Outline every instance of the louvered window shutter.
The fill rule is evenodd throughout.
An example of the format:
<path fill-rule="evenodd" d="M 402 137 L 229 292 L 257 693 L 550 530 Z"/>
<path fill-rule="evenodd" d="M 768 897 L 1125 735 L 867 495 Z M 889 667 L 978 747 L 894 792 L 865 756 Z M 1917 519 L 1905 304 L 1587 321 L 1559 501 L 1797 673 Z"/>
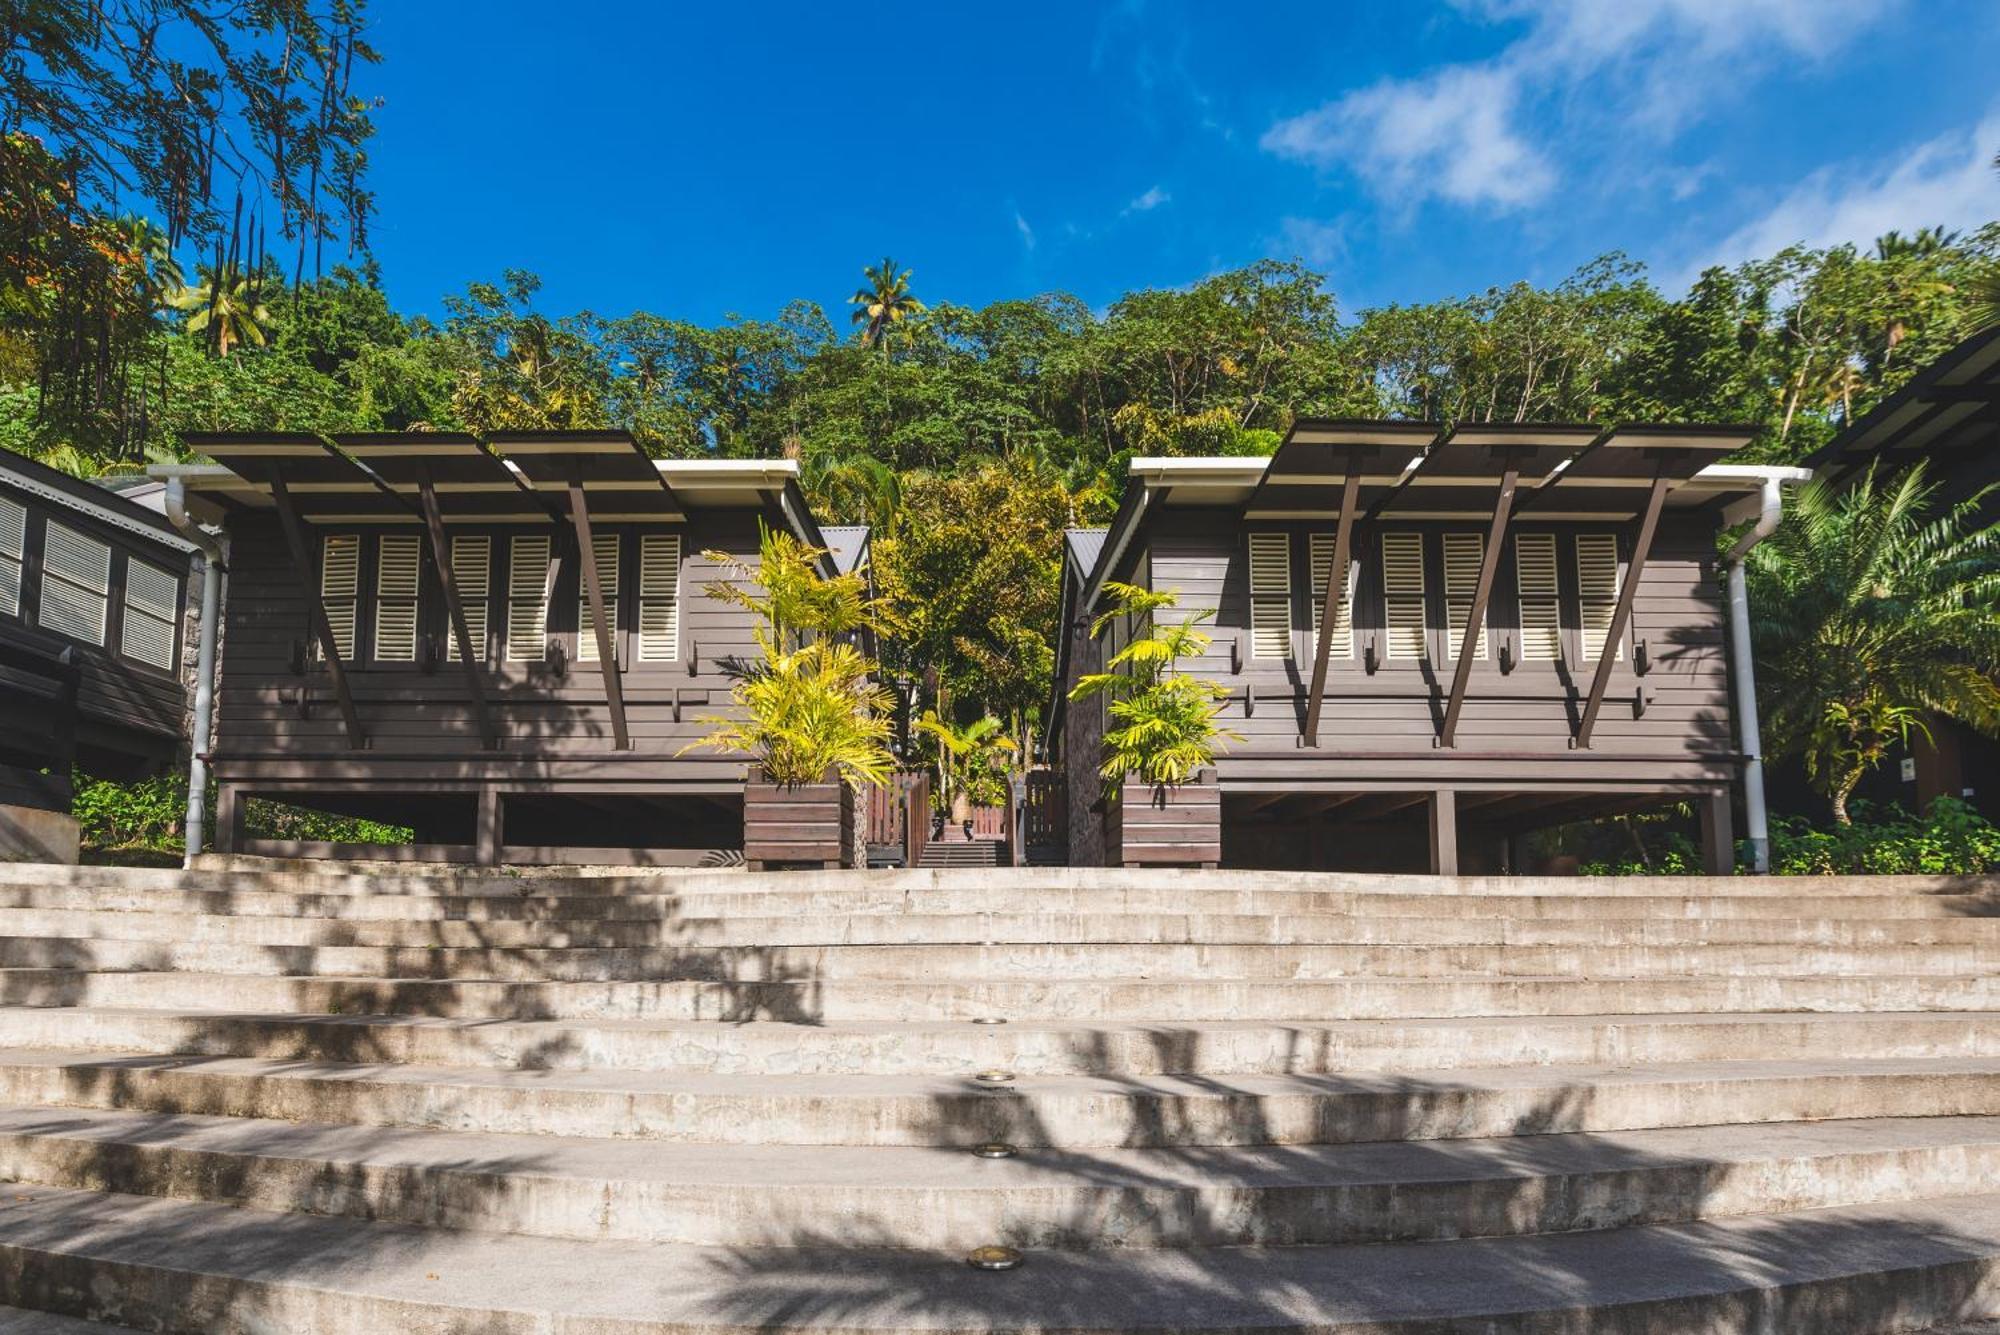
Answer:
<path fill-rule="evenodd" d="M 1413 532 L 1384 533 L 1380 541 L 1383 571 L 1386 653 L 1389 658 L 1420 659 L 1428 656 L 1425 598 L 1425 564 L 1423 536 Z"/>
<path fill-rule="evenodd" d="M 1313 629 L 1316 638 L 1321 632 L 1327 586 L 1335 554 L 1337 534 L 1315 533 L 1311 537 Z M 1353 656 L 1352 607 L 1356 564 L 1350 559 L 1341 595 L 1336 605 L 1335 621 L 1330 639 L 1329 657 L 1337 659 L 1348 659 Z"/>
<path fill-rule="evenodd" d="M 546 654 L 547 610 L 545 596 L 550 540 L 547 536 L 515 536 L 510 541 L 509 552 L 507 636 L 506 657 L 510 662 L 540 661 Z"/>
<path fill-rule="evenodd" d="M 360 537 L 353 534 L 330 534 L 323 537 L 320 582 L 321 601 L 336 649 L 343 663 L 350 663 L 354 660 L 359 588 Z"/>
<path fill-rule="evenodd" d="M 1447 657 L 1455 659 L 1458 655 L 1477 590 L 1477 585 L 1484 553 L 1484 536 L 1477 533 L 1446 533 L 1443 542 L 1448 627 Z M 1472 658 L 1484 661 L 1488 654 L 1486 628 L 1483 619 L 1478 631 Z"/>
<path fill-rule="evenodd" d="M 679 658 L 679 590 L 681 539 L 678 534 L 646 534 L 641 541 L 639 632 L 637 659 L 642 662 L 670 662 Z"/>
<path fill-rule="evenodd" d="M 135 559 L 128 559 L 119 650 L 122 655 L 161 669 L 172 669 L 179 609 L 179 580 L 174 574 Z"/>
<path fill-rule="evenodd" d="M 1520 653 L 1523 661 L 1556 661 L 1562 658 L 1560 598 L 1555 534 L 1550 533 L 1516 534 L 1514 541 L 1520 623 Z"/>
<path fill-rule="evenodd" d="M 486 660 L 491 586 L 491 539 L 486 536 L 465 535 L 452 537 L 450 557 L 454 579 L 458 589 L 471 650 L 475 661 L 482 662 Z M 460 658 L 455 628 L 447 638 L 447 656 L 454 662 Z"/>
<path fill-rule="evenodd" d="M 619 584 L 619 537 L 614 534 L 593 534 L 592 539 L 608 626 L 616 654 L 616 636 L 619 624 L 618 610 Z M 580 662 L 598 662 L 598 652 L 594 621 L 587 589 L 580 570 L 579 577 L 577 656 Z"/>
<path fill-rule="evenodd" d="M 1256 533 L 1249 536 L 1252 656 L 1259 658 L 1284 659 L 1292 655 L 1290 592 L 1291 588 L 1290 536 L 1283 533 Z"/>
<path fill-rule="evenodd" d="M 378 538 L 373 636 L 373 658 L 385 662 L 415 662 L 417 657 L 418 608 L 421 550 L 420 539 L 414 535 L 383 535 Z"/>
<path fill-rule="evenodd" d="M 20 616 L 25 559 L 26 508 L 0 497 L 0 615 Z"/>
<path fill-rule="evenodd" d="M 39 621 L 42 626 L 70 638 L 102 646 L 105 640 L 111 553 L 109 546 L 51 520 L 46 527 Z"/>
<path fill-rule="evenodd" d="M 1613 621 L 1619 590 L 1618 546 L 1616 536 L 1611 534 L 1583 534 L 1575 538 L 1582 634 L 1581 649 L 1585 660 L 1594 664 L 1602 653 Z M 1622 658 L 1622 646 L 1614 646 L 1614 657 Z"/>

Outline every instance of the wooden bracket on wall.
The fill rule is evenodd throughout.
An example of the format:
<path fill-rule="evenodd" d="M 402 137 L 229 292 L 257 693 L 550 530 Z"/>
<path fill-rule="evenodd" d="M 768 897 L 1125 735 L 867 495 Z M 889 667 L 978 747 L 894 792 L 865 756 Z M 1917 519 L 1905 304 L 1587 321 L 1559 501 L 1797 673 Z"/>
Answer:
<path fill-rule="evenodd" d="M 309 614 L 312 630 L 318 642 L 334 686 L 350 749 L 367 749 L 368 739 L 360 724 L 342 660 L 329 623 L 316 576 L 319 566 L 308 540 L 306 529 L 297 512 L 282 477 L 272 476 L 271 490 Z"/>
<path fill-rule="evenodd" d="M 481 645 L 474 651 L 433 483 L 426 467 L 421 477 L 419 492 L 433 564 L 442 586 L 452 633 L 457 643 L 464 676 L 472 700 L 484 750 L 499 750 L 500 738 L 487 697 L 483 677 L 485 646 Z M 430 663 L 425 670 L 435 672 L 435 663 Z"/>
<path fill-rule="evenodd" d="M 1323 597 L 1302 737 L 1306 747 L 1317 747 L 1333 630 L 1341 601 L 1346 593 L 1363 464 L 1358 450 L 1348 454 L 1337 523 L 1335 546 L 1327 577 L 1327 586 Z"/>
<path fill-rule="evenodd" d="M 1640 528 L 1594 673 L 1573 744 L 1576 749 L 1588 749 L 1618 651 L 1630 623 L 1636 593 L 1656 532 L 1665 497 L 1673 482 L 1663 464 L 1652 483 Z"/>
<path fill-rule="evenodd" d="M 1465 629 L 1458 647 L 1453 680 L 1438 739 L 1441 747 L 1450 748 L 1455 745 L 1455 734 L 1469 686 L 1473 657 L 1481 633 L 1509 521 L 1518 478 L 1518 469 L 1510 465 L 1502 475 L 1490 528 Z"/>

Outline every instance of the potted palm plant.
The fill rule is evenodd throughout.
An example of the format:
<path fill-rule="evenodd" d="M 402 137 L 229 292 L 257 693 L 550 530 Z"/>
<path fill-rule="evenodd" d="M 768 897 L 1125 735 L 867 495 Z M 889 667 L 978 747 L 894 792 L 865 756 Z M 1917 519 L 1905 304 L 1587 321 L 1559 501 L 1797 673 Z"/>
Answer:
<path fill-rule="evenodd" d="M 688 747 L 738 751 L 753 757 L 744 797 L 744 856 L 749 868 L 853 866 L 858 861 L 854 793 L 859 784 L 885 785 L 895 763 L 888 749 L 892 696 L 875 680 L 876 665 L 850 642 L 851 634 L 875 623 L 876 613 L 861 575 L 825 576 L 818 566 L 822 553 L 787 534 L 765 529 L 756 568 L 722 552 L 706 553 L 735 576 L 707 585 L 709 596 L 745 608 L 755 616 L 756 661 L 741 674 L 731 691 L 735 714 L 702 719 L 715 730 Z"/>
<path fill-rule="evenodd" d="M 1238 736 L 1217 723 L 1228 688 L 1181 671 L 1180 662 L 1203 655 L 1213 641 L 1200 627 L 1215 615 L 1212 609 L 1164 620 L 1155 614 L 1178 607 L 1178 595 L 1110 581 L 1105 587 L 1111 606 L 1094 620 L 1091 633 L 1096 638 L 1121 617 L 1141 621 L 1144 629 L 1107 661 L 1103 672 L 1083 676 L 1070 694 L 1071 701 L 1107 696 L 1107 725 L 1103 736 L 1107 859 L 1114 865 L 1219 865 L 1221 837 L 1221 800 L 1213 769 L 1218 742 Z"/>
<path fill-rule="evenodd" d="M 965 828 L 968 840 L 971 836 L 971 813 L 974 806 L 1004 806 L 1010 797 L 1008 756 L 1016 751 L 1015 743 L 1001 731 L 1001 721 L 990 714 L 960 728 L 929 709 L 914 727 L 934 742 L 937 749 L 938 784 L 934 795 L 940 809 Z"/>

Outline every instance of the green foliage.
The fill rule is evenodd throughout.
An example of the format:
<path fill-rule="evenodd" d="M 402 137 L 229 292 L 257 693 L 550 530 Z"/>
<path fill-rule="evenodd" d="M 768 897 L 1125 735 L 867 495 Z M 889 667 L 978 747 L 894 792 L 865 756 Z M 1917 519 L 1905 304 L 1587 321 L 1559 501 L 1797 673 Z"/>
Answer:
<path fill-rule="evenodd" d="M 1214 761 L 1218 741 L 1237 737 L 1217 724 L 1227 687 L 1180 672 L 1179 662 L 1204 654 L 1213 639 L 1198 627 L 1215 616 L 1212 608 L 1164 620 L 1157 614 L 1177 608 L 1178 594 L 1111 581 L 1104 585 L 1109 607 L 1094 620 L 1091 634 L 1099 639 L 1116 621 L 1140 621 L 1144 627 L 1106 662 L 1104 672 L 1083 675 L 1068 697 L 1076 702 L 1107 695 L 1110 722 L 1103 739 L 1105 757 L 1100 767 L 1114 799 L 1128 774 L 1155 786 L 1184 784 Z"/>
<path fill-rule="evenodd" d="M 737 714 L 703 718 L 715 731 L 686 748 L 738 751 L 755 757 L 767 781 L 787 786 L 820 783 L 833 774 L 849 784 L 885 785 L 895 763 L 888 749 L 892 695 L 873 681 L 876 665 L 844 638 L 875 624 L 879 612 L 859 575 L 826 576 L 819 568 L 824 553 L 783 532 L 766 529 L 761 536 L 759 564 L 754 568 L 727 553 L 710 551 L 706 558 L 735 572 L 735 577 L 708 584 L 709 596 L 749 609 L 758 620 L 754 634 L 760 660 L 746 669 L 731 691 Z M 761 585 L 759 592 L 745 586 L 754 580 Z"/>
<path fill-rule="evenodd" d="M 1882 809 L 1861 801 L 1853 802 L 1852 823 L 1822 828 L 1803 818 L 1774 816 L 1771 832 L 1771 866 L 1776 875 L 1973 875 L 2000 872 L 2000 830 L 1961 800 L 1939 797 L 1920 818 L 1897 805 Z M 1691 840 L 1672 821 L 1641 821 L 1629 828 L 1633 851 L 1585 857 L 1578 869 L 1584 875 L 1693 875 L 1702 873 L 1701 857 Z M 1621 822 L 1599 822 L 1598 832 Z"/>
<path fill-rule="evenodd" d="M 414 830 L 408 827 L 358 818 L 346 817 L 285 803 L 253 798 L 247 802 L 244 814 L 244 831 L 251 837 L 281 840 L 363 844 L 403 845 L 414 841 Z"/>
<path fill-rule="evenodd" d="M 1992 676 L 2000 667 L 2000 526 L 1978 523 L 1984 492 L 1932 516 L 1933 488 L 1919 464 L 1885 483 L 1872 470 L 1844 491 L 1818 481 L 1799 491 L 1779 529 L 1747 557 L 1753 636 L 1768 749 L 1773 756 L 1801 756 L 1813 785 L 1832 802 L 1836 822 L 1847 824 L 1846 800 L 1862 777 L 1933 713 L 1991 735 L 2000 731 L 2000 689 Z"/>
<path fill-rule="evenodd" d="M 933 743 L 940 780 L 931 797 L 939 809 L 950 809 L 954 799 L 962 795 L 974 806 L 1002 806 L 1009 800 L 1010 757 L 1017 752 L 1016 744 L 1001 731 L 1001 721 L 989 714 L 959 728 L 932 711 L 926 711 L 914 728 Z"/>
<path fill-rule="evenodd" d="M 128 783 L 96 779 L 77 770 L 74 774 L 71 813 L 79 825 L 80 842 L 84 848 L 98 852 L 123 849 L 141 849 L 179 853 L 182 849 L 187 798 L 185 775 L 164 775 Z"/>

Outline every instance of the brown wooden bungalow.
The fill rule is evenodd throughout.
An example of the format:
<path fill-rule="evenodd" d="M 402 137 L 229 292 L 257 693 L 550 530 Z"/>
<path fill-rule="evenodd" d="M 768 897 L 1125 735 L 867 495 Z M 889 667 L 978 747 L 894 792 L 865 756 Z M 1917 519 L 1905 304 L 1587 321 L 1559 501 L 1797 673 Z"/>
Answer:
<path fill-rule="evenodd" d="M 805 504 L 792 461 L 653 461 L 622 432 L 491 435 L 229 435 L 190 442 L 216 464 L 154 470 L 186 490 L 191 508 L 226 532 L 230 563 L 212 764 L 219 791 L 215 846 L 224 850 L 303 855 L 389 851 L 247 839 L 242 826 L 245 799 L 258 797 L 415 828 L 416 844 L 395 856 L 451 861 L 692 863 L 716 860 L 743 844 L 744 758 L 682 748 L 709 730 L 698 720 L 725 707 L 734 673 L 754 650 L 749 614 L 706 595 L 706 584 L 725 575 L 703 553 L 712 549 L 754 561 L 762 524 L 789 530 L 814 547 L 829 546 Z M 865 560 L 866 532 L 841 531 L 827 566 Z"/>
<path fill-rule="evenodd" d="M 1054 763 L 1068 774 L 1071 861 L 1083 864 L 1153 861 L 1241 866 L 1494 871 L 1521 866 L 1520 834 L 1555 824 L 1687 800 L 1699 806 L 1709 866 L 1732 865 L 1731 795 L 1745 758 L 1732 733 L 1718 534 L 1726 504 L 1734 523 L 1800 471 L 1717 466 L 1751 434 L 1737 427 L 1468 424 L 1448 431 L 1426 422 L 1299 420 L 1272 458 L 1136 458 L 1123 505 L 1107 532 L 1071 535 L 1051 736 Z M 1104 704 L 1067 704 L 1065 691 L 1138 628 L 1114 626 L 1101 642 L 1086 633 L 1108 579 L 1179 592 L 1183 610 L 1216 609 L 1212 650 L 1191 669 L 1230 688 L 1223 722 L 1239 735 L 1201 784 L 1146 800 L 1106 803 L 1098 777 Z"/>
<path fill-rule="evenodd" d="M 1844 485 L 1873 464 L 1885 480 L 1920 460 L 1926 464 L 1928 479 L 1939 486 L 1938 505 L 1959 503 L 2000 482 L 2000 326 L 1967 339 L 1913 377 L 1909 383 L 1852 424 L 1806 461 L 1832 481 Z M 1869 776 L 1860 793 L 1876 801 L 1897 801 L 1920 809 L 1939 796 L 1958 797 L 1972 804 L 1990 819 L 2000 820 L 2000 742 L 1937 718 L 1914 741 L 1906 764 Z M 1988 497 L 1980 512 L 1985 523 L 2000 520 L 2000 496 Z"/>
<path fill-rule="evenodd" d="M 190 558 L 195 549 L 160 513 L 101 487 L 0 449 L 0 858 L 75 861 L 78 829 L 70 814 L 73 765 L 99 777 L 130 780 L 161 772 L 175 761 L 183 728 L 182 654 Z"/>

